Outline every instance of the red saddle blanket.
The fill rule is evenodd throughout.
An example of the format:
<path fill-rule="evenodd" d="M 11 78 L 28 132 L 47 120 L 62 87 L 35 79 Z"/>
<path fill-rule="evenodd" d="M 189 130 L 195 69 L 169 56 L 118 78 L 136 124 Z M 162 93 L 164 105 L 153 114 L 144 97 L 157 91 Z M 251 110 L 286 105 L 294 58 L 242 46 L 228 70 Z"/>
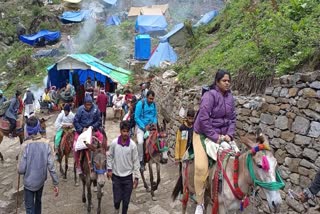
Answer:
<path fill-rule="evenodd" d="M 0 117 L 0 129 L 5 130 L 9 130 L 10 123 L 9 122 L 6 118 L 5 120 L 5 117 Z M 16 129 L 18 129 L 22 128 L 23 124 L 23 115 L 21 114 L 17 116 L 19 117 L 18 118 L 16 124 Z"/>

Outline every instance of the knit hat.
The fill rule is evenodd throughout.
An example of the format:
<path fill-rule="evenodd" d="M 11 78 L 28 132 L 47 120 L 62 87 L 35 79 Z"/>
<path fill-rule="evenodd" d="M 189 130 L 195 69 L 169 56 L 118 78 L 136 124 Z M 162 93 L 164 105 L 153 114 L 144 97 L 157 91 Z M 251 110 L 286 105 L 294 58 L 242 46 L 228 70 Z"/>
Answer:
<path fill-rule="evenodd" d="M 92 103 L 93 101 L 91 95 L 86 95 L 84 99 L 84 103 Z"/>
<path fill-rule="evenodd" d="M 65 104 L 64 107 L 64 111 L 66 111 L 70 112 L 71 109 L 69 104 Z"/>

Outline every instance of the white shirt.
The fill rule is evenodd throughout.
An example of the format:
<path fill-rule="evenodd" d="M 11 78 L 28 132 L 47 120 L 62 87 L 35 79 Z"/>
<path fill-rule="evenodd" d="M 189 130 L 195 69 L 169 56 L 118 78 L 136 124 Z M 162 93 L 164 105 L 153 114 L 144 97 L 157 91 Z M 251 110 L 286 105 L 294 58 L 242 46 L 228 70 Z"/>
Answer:
<path fill-rule="evenodd" d="M 121 109 L 124 102 L 124 95 L 119 95 L 118 97 L 116 93 L 113 97 L 113 98 L 112 102 L 115 108 L 120 109 Z"/>
<path fill-rule="evenodd" d="M 132 174 L 134 178 L 139 178 L 140 174 L 139 169 L 140 169 L 140 165 L 138 156 L 138 152 L 136 144 L 133 140 L 130 139 L 129 145 L 122 145 L 118 143 L 118 137 L 111 142 L 109 149 L 109 153 L 107 159 L 107 167 L 108 171 L 112 170 L 112 173 L 120 177 L 124 177 L 128 176 Z"/>
<path fill-rule="evenodd" d="M 60 114 L 58 116 L 55 122 L 55 126 L 56 130 L 57 130 L 61 129 L 62 125 L 67 124 L 73 124 L 74 116 L 75 116 L 73 112 L 70 111 L 68 115 L 69 116 L 65 116 L 64 110 L 62 110 Z"/>

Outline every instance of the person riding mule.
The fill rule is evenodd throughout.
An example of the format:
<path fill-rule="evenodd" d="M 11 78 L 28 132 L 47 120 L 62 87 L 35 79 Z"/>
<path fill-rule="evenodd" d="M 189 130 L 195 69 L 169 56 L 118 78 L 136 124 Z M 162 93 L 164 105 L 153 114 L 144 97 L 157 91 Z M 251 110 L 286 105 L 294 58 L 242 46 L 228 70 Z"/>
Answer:
<path fill-rule="evenodd" d="M 205 92 L 201 100 L 200 108 L 196 117 L 194 125 L 193 142 L 195 165 L 195 173 L 194 177 L 197 206 L 195 213 L 198 214 L 202 214 L 204 209 L 204 186 L 208 176 L 208 158 L 207 153 L 212 159 L 216 159 L 216 156 L 219 144 L 223 142 L 223 147 L 229 147 L 228 143 L 232 142 L 235 132 L 236 113 L 235 110 L 235 101 L 230 90 L 230 84 L 231 78 L 229 72 L 222 70 L 218 70 L 215 76 L 215 80 L 209 91 Z"/>
<path fill-rule="evenodd" d="M 94 134 L 98 139 L 101 142 L 103 142 L 105 135 L 105 133 L 103 129 L 102 130 L 102 125 L 100 112 L 98 108 L 94 103 L 93 105 L 93 100 L 91 96 L 87 95 L 84 100 L 84 105 L 80 106 L 77 111 L 76 115 L 75 115 L 73 124 L 76 130 L 74 142 L 76 143 L 77 140 L 80 134 L 88 129 L 90 126 L 93 127 Z M 80 151 L 74 151 L 74 156 L 77 173 L 77 174 L 81 174 L 82 172 L 80 165 L 80 158 L 79 160 Z"/>
<path fill-rule="evenodd" d="M 5 114 L 5 118 L 9 121 L 10 125 L 9 130 L 9 138 L 10 138 L 14 137 L 16 133 L 15 134 L 16 125 L 18 117 L 18 112 L 20 105 L 19 99 L 21 95 L 21 92 L 17 90 L 14 97 L 11 99 L 9 108 L 6 110 Z"/>
<path fill-rule="evenodd" d="M 67 103 L 64 107 L 64 108 L 58 116 L 55 122 L 55 127 L 57 131 L 54 140 L 54 149 L 56 153 L 58 149 L 63 135 L 65 130 L 69 130 L 68 131 L 73 128 L 74 116 L 75 118 L 73 111 L 72 113 L 70 107 Z M 59 158 L 57 155 L 57 159 Z M 58 155 L 58 153 L 55 154 Z"/>
<path fill-rule="evenodd" d="M 223 150 L 217 157 L 217 168 L 220 175 L 215 179 L 217 170 L 210 169 L 209 177 L 206 181 L 204 208 L 210 203 L 213 204 L 212 209 L 213 214 L 217 213 L 222 214 L 229 213 L 233 213 L 237 210 L 242 210 L 248 205 L 250 196 L 256 194 L 256 188 L 260 187 L 265 194 L 268 202 L 269 208 L 271 212 L 279 212 L 282 199 L 279 190 L 284 188 L 285 184 L 282 179 L 277 169 L 277 161 L 271 151 L 267 137 L 258 129 L 255 142 L 245 137 L 241 137 L 241 141 L 248 149 L 242 153 L 235 153 L 229 150 Z M 183 194 L 182 202 L 183 210 L 185 214 L 189 195 L 194 192 L 193 182 L 194 168 L 194 161 L 190 160 L 183 161 L 183 172 L 179 178 L 172 194 L 174 201 L 181 191 Z"/>
<path fill-rule="evenodd" d="M 140 170 L 144 170 L 144 159 L 143 161 L 144 148 L 143 150 L 144 138 L 145 132 L 149 130 L 151 125 L 155 125 L 156 127 L 157 121 L 157 110 L 156 105 L 154 102 L 155 93 L 153 91 L 149 90 L 147 93 L 147 97 L 139 101 L 136 105 L 134 118 L 136 123 L 136 132 L 138 144 L 138 152 L 140 163 Z"/>

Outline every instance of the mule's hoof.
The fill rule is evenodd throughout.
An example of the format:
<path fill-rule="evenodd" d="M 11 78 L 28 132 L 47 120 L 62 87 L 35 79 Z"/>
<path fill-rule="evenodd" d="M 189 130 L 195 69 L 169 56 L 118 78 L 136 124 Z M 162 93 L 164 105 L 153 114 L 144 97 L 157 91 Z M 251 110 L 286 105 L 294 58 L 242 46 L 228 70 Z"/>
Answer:
<path fill-rule="evenodd" d="M 84 196 L 82 199 L 83 204 L 84 203 L 86 203 L 86 198 Z"/>
<path fill-rule="evenodd" d="M 77 182 L 76 181 L 75 186 L 79 186 L 79 183 Z"/>
<path fill-rule="evenodd" d="M 148 186 L 146 187 L 145 185 L 146 192 L 150 192 L 151 191 L 149 187 Z"/>
<path fill-rule="evenodd" d="M 19 155 L 16 156 L 16 161 L 18 161 L 19 157 Z"/>
<path fill-rule="evenodd" d="M 157 199 L 154 195 L 152 198 L 153 201 L 157 201 Z"/>

